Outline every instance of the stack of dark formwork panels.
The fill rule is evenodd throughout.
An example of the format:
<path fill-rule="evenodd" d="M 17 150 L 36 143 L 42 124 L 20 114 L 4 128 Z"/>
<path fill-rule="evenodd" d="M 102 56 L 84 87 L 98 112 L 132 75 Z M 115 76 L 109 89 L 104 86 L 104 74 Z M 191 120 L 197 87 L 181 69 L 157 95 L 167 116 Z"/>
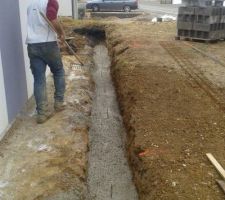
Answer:
<path fill-rule="evenodd" d="M 179 8 L 177 23 L 177 38 L 193 39 L 211 41 L 217 40 L 225 38 L 225 7 L 223 7 L 223 0 L 183 0 L 183 4 L 186 5 Z"/>

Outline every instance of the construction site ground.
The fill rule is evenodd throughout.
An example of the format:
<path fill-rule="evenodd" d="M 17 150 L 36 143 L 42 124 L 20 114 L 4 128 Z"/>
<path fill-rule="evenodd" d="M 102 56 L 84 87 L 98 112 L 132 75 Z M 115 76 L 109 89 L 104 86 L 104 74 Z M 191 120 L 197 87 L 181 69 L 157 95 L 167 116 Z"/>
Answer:
<path fill-rule="evenodd" d="M 220 41 L 213 44 L 175 40 L 176 30 L 176 22 L 153 23 L 139 17 L 131 20 L 122 20 L 114 18 L 102 20 L 77 22 L 67 19 L 63 21 L 68 36 L 76 36 L 75 41 L 82 59 L 86 62 L 92 62 L 92 53 L 94 53 L 95 63 L 99 68 L 95 66 L 80 68 L 72 64 L 75 59 L 65 54 L 64 61 L 66 70 L 67 86 L 66 100 L 67 104 L 66 110 L 57 114 L 42 126 L 35 123 L 34 109 L 34 103 L 21 114 L 14 126 L 2 141 L 0 147 L 0 199 L 7 200 L 20 200 L 41 199 L 54 200 L 85 199 L 88 192 L 96 196 L 91 196 L 92 200 L 104 199 L 105 195 L 114 200 L 131 200 L 129 191 L 133 192 L 133 199 L 136 199 L 136 193 L 131 183 L 129 170 L 123 155 L 123 141 L 126 145 L 126 153 L 140 200 L 220 200 L 224 199 L 224 195 L 216 183 L 216 179 L 220 178 L 214 168 L 206 158 L 206 153 L 212 153 L 221 164 L 225 167 L 225 55 L 225 41 Z M 97 46 L 84 38 L 73 33 L 73 29 L 79 27 L 83 34 L 87 31 L 100 29 L 105 32 L 104 44 Z M 119 116 L 112 86 L 109 81 L 110 77 L 105 45 L 108 49 L 111 62 L 111 74 L 125 129 L 124 131 Z M 53 96 L 53 84 L 50 78 L 49 87 L 49 96 Z M 109 185 L 110 189 L 99 190 L 98 185 L 104 186 Z M 88 131 L 92 140 L 88 149 Z M 113 172 L 117 173 L 118 179 L 114 180 L 109 174 L 113 177 Z M 93 161 L 92 155 L 99 159 L 100 163 Z M 112 107 L 102 112 L 107 104 Z M 96 84 L 96 90 L 94 90 L 93 73 Z M 111 166 L 109 173 L 107 171 L 106 166 Z M 99 32 L 91 32 L 96 37 Z M 104 171 L 101 179 L 101 166 Z M 110 95 L 106 89 L 110 87 Z M 102 105 L 98 102 L 98 98 L 102 101 Z M 101 60 L 101 54 L 106 58 Z M 127 140 L 122 140 L 124 134 Z M 87 154 L 89 149 L 89 163 Z M 118 183 L 120 177 L 123 182 Z M 122 188 L 125 183 L 127 188 Z M 108 134 L 108 130 L 114 135 Z M 116 137 L 122 138 L 117 141 Z M 104 82 L 108 84 L 103 87 Z"/>
<path fill-rule="evenodd" d="M 172 200 L 176 199 L 197 200 L 218 200 L 224 199 L 224 194 L 216 184 L 216 179 L 220 178 L 207 159 L 205 153 L 211 152 L 225 167 L 225 89 L 225 55 L 225 41 L 212 44 L 182 41 L 175 41 L 176 27 L 176 22 L 153 23 L 140 21 L 127 24 L 121 24 L 106 28 L 108 46 L 112 57 L 112 73 L 122 114 L 128 137 L 127 146 L 129 160 L 132 169 L 140 200 L 157 200 L 162 199 Z"/>

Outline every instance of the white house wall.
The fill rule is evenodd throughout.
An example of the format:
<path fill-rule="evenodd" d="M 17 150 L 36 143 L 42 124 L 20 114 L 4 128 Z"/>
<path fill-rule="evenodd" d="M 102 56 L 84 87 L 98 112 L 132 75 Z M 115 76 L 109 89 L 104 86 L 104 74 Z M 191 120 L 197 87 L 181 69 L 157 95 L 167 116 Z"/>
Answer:
<path fill-rule="evenodd" d="M 182 0 L 173 0 L 173 4 L 181 4 L 182 2 Z"/>
<path fill-rule="evenodd" d="M 7 105 L 8 119 L 10 124 L 12 122 L 25 104 L 27 98 L 27 94 L 25 68 L 24 59 L 21 30 L 20 21 L 19 2 L 14 0 L 0 0 L 0 27 L 3 27 L 0 32 L 0 44 L 2 65 L 4 81 L 5 89 L 5 93 Z"/>
<path fill-rule="evenodd" d="M 5 90 L 4 81 L 3 72 L 1 56 L 1 50 L 0 53 L 0 141 L 3 136 L 3 133 L 6 128 L 7 128 L 8 124 L 8 119 L 7 108 L 6 101 Z"/>
<path fill-rule="evenodd" d="M 62 16 L 72 16 L 72 1 L 70 0 L 59 0 L 59 15 Z"/>
<path fill-rule="evenodd" d="M 23 48 L 24 56 L 25 70 L 26 74 L 27 88 L 27 94 L 29 99 L 32 96 L 33 92 L 33 79 L 30 68 L 29 60 L 27 52 L 27 45 L 25 44 L 27 32 L 27 7 L 30 1 L 31 0 L 19 0 L 20 12 L 20 18 L 22 34 Z"/>

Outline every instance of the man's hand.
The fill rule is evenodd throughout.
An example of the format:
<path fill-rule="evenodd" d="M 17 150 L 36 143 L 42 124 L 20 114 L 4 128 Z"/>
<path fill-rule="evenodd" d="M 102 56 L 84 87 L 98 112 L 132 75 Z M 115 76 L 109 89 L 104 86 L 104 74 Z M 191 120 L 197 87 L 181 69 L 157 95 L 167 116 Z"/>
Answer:
<path fill-rule="evenodd" d="M 63 44 L 65 43 L 65 34 L 60 35 L 58 37 L 59 41 Z"/>
<path fill-rule="evenodd" d="M 59 19 L 54 19 L 56 20 L 52 20 L 51 22 L 53 26 L 57 33 L 58 37 L 58 38 L 60 41 L 60 42 L 64 43 L 65 41 L 65 33 L 59 21 L 57 20 Z"/>
<path fill-rule="evenodd" d="M 63 47 L 67 46 L 65 44 L 65 34 L 58 36 L 59 45 L 62 47 Z"/>

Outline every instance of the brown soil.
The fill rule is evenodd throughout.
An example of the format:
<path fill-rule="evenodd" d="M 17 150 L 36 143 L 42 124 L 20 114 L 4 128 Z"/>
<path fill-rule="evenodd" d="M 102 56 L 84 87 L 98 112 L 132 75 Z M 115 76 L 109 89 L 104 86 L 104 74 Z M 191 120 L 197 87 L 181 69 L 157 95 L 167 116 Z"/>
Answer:
<path fill-rule="evenodd" d="M 164 23 L 158 23 L 134 22 L 135 23 L 111 25 L 106 28 L 108 45 L 112 58 L 112 73 L 115 85 L 117 89 L 118 98 L 128 136 L 127 146 L 130 163 L 133 170 L 134 178 L 141 200 L 164 199 L 170 200 L 181 199 L 194 199 L 211 200 L 224 199 L 224 195 L 215 182 L 219 176 L 204 154 L 211 152 L 221 164 L 225 167 L 225 152 L 224 143 L 225 136 L 224 91 L 225 81 L 224 77 L 225 69 L 221 64 L 216 63 L 211 59 L 202 55 L 183 42 L 174 40 L 176 24 L 172 22 Z M 221 42 L 217 44 L 198 44 L 197 47 L 209 52 L 218 52 L 219 58 L 224 60 L 225 43 Z"/>

